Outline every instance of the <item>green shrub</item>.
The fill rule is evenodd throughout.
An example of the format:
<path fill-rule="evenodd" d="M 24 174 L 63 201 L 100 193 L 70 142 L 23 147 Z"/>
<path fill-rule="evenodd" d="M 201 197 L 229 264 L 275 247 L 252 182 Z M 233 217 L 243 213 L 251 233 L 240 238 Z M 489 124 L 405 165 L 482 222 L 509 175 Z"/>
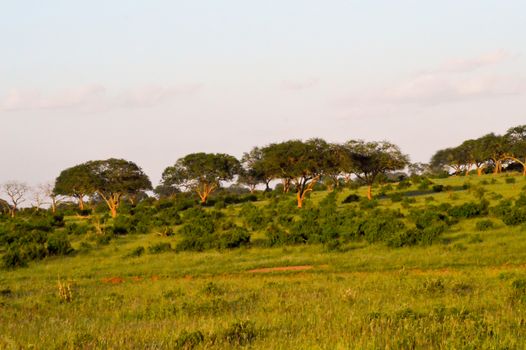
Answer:
<path fill-rule="evenodd" d="M 49 236 L 47 240 L 47 250 L 49 255 L 68 255 L 74 251 L 68 238 L 67 234 L 63 233 L 57 233 Z"/>
<path fill-rule="evenodd" d="M 143 246 L 139 246 L 134 249 L 128 254 L 127 253 L 127 257 L 138 257 L 142 256 L 145 252 L 145 248 Z"/>
<path fill-rule="evenodd" d="M 401 202 L 404 198 L 404 197 L 403 193 L 399 192 L 397 192 L 390 195 L 390 199 L 393 203 L 397 202 Z"/>
<path fill-rule="evenodd" d="M 406 229 L 406 227 L 402 220 L 390 214 L 375 213 L 377 215 L 371 215 L 365 220 L 361 226 L 364 238 L 370 243 L 382 241 L 387 241 L 393 237 Z"/>
<path fill-rule="evenodd" d="M 20 250 L 16 247 L 12 247 L 7 250 L 7 251 L 2 257 L 2 266 L 7 269 L 12 269 L 20 267 L 26 267 L 27 265 L 27 261 L 23 256 L 23 255 Z"/>
<path fill-rule="evenodd" d="M 241 227 L 237 226 L 234 228 L 232 228 L 219 234 L 217 238 L 217 247 L 223 249 L 228 249 L 237 248 L 243 246 L 247 246 L 250 242 L 251 237 L 249 232 L 245 229 Z"/>
<path fill-rule="evenodd" d="M 92 231 L 92 226 L 88 224 L 85 223 L 81 224 L 74 222 L 65 225 L 65 229 L 68 234 L 77 235 L 82 235 L 88 233 L 91 229 Z"/>
<path fill-rule="evenodd" d="M 362 199 L 361 198 L 359 195 L 352 193 L 345 198 L 342 203 L 345 204 L 358 202 Z"/>
<path fill-rule="evenodd" d="M 436 193 L 443 192 L 444 190 L 444 186 L 440 184 L 436 184 L 438 185 L 433 185 L 432 190 L 432 191 Z"/>
<path fill-rule="evenodd" d="M 494 228 L 494 224 L 491 220 L 487 219 L 483 220 L 481 220 L 476 223 L 476 230 L 479 231 L 486 231 L 490 230 Z"/>
<path fill-rule="evenodd" d="M 505 179 L 505 183 L 508 184 L 514 184 L 516 183 L 516 179 L 513 177 L 506 177 Z"/>
<path fill-rule="evenodd" d="M 481 201 L 480 203 L 470 202 L 455 206 L 454 206 L 447 211 L 449 215 L 455 218 L 472 218 L 477 217 L 484 216 L 488 214 L 488 207 L 489 203 L 486 201 Z"/>
<path fill-rule="evenodd" d="M 510 208 L 508 212 L 504 214 L 505 215 L 501 218 L 506 225 L 511 226 L 516 226 L 526 222 L 526 208 L 522 208 L 512 207 L 514 208 Z"/>
<path fill-rule="evenodd" d="M 161 242 L 159 243 L 151 245 L 153 246 L 148 247 L 148 252 L 151 254 L 158 254 L 160 253 L 172 251 L 172 248 L 170 243 L 165 242 Z"/>

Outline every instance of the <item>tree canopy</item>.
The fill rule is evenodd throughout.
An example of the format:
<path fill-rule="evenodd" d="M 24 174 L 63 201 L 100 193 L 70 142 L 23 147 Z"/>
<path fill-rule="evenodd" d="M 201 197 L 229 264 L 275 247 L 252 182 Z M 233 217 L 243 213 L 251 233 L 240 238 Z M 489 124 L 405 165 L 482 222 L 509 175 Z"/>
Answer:
<path fill-rule="evenodd" d="M 281 178 L 285 180 L 290 180 L 295 187 L 298 207 L 301 208 L 307 194 L 312 191 L 313 187 L 323 174 L 325 165 L 325 161 L 328 156 L 330 148 L 328 143 L 321 139 L 311 139 L 305 142 L 298 140 L 292 140 L 284 142 L 270 144 L 262 149 L 263 155 L 265 162 L 273 172 L 276 178 Z"/>
<path fill-rule="evenodd" d="M 239 161 L 234 157 L 230 155 L 219 153 L 194 153 L 181 158 L 172 166 L 167 167 L 162 174 L 162 184 L 165 186 L 172 186 L 184 190 L 191 190 L 196 192 L 202 203 L 206 203 L 211 193 L 220 187 L 222 181 L 229 181 L 233 180 L 234 176 L 239 173 L 240 165 Z"/>
<path fill-rule="evenodd" d="M 92 187 L 97 194 L 106 202 L 113 218 L 116 216 L 118 207 L 123 196 L 133 196 L 143 191 L 152 190 L 152 185 L 147 175 L 133 162 L 122 159 L 111 158 L 106 160 L 88 161 L 86 165 L 89 171 Z"/>
<path fill-rule="evenodd" d="M 345 152 L 344 157 L 346 158 L 344 162 L 352 173 L 361 180 L 368 186 L 368 198 L 372 200 L 372 186 L 379 175 L 392 171 L 401 170 L 409 165 L 409 157 L 401 152 L 398 146 L 385 141 L 379 142 L 367 142 L 360 140 L 350 140 L 344 147 Z"/>

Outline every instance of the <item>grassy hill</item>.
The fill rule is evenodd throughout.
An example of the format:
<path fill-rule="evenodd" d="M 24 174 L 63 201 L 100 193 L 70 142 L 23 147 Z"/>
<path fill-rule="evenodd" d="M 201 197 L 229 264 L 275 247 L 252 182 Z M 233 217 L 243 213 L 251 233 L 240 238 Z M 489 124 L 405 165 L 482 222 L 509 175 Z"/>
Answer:
<path fill-rule="evenodd" d="M 266 246 L 264 230 L 252 232 L 253 246 L 237 249 L 188 252 L 163 251 L 161 243 L 168 243 L 172 247 L 182 239 L 180 235 L 165 237 L 156 232 L 119 236 L 105 245 L 94 246 L 88 234 L 73 236 L 73 245 L 77 253 L 70 257 L 50 258 L 30 263 L 28 268 L 0 271 L 0 348 L 146 348 L 150 349 L 235 348 L 243 346 L 260 349 L 435 348 L 522 348 L 526 340 L 526 226 L 505 224 L 491 213 L 486 216 L 457 220 L 432 244 L 392 248 L 383 243 L 369 243 L 364 240 L 345 241 L 335 249 L 326 244 Z M 443 185 L 439 192 L 413 185 L 402 190 L 391 189 L 378 199 L 378 208 L 398 210 L 405 216 L 412 210 L 426 211 L 430 205 L 476 203 L 485 198 L 491 207 L 508 198 L 515 199 L 525 191 L 526 181 L 522 176 L 486 175 L 432 180 L 435 185 Z M 340 212 L 357 208 L 357 203 L 341 204 L 352 193 L 365 194 L 365 188 L 354 190 L 346 189 L 338 193 L 337 201 Z M 241 223 L 239 215 L 243 203 L 222 208 L 225 215 Z M 309 199 L 309 205 L 315 207 L 327 196 L 327 192 L 317 190 Z M 491 220 L 493 227 L 484 231 L 478 223 L 483 220 Z M 67 221 L 86 220 L 68 216 Z M 256 206 L 266 206 L 266 201 L 259 201 Z"/>

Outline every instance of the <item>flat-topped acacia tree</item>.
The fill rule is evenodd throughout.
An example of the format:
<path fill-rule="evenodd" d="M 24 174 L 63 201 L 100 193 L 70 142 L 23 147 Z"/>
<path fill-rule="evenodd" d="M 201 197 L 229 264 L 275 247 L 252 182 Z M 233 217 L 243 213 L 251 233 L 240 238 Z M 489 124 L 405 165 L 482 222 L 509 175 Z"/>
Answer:
<path fill-rule="evenodd" d="M 61 172 L 55 181 L 53 192 L 55 196 L 61 195 L 75 198 L 78 202 L 79 209 L 84 210 L 84 198 L 94 193 L 94 190 L 91 175 L 86 163 L 84 163 L 62 170 Z"/>
<path fill-rule="evenodd" d="M 202 204 L 206 203 L 209 197 L 220 185 L 222 181 L 231 181 L 239 173 L 240 167 L 240 162 L 234 157 L 228 154 L 216 153 L 200 153 L 190 154 L 177 160 L 175 164 L 166 168 L 162 175 L 162 186 L 172 186 L 179 189 L 195 191 L 199 197 Z"/>
<path fill-rule="evenodd" d="M 134 196 L 144 191 L 152 190 L 152 185 L 148 177 L 139 166 L 132 162 L 122 159 L 110 158 L 112 159 L 91 161 L 85 163 L 91 182 L 92 189 L 105 201 L 113 218 L 117 217 L 117 212 L 123 196 Z"/>
<path fill-rule="evenodd" d="M 298 140 L 292 140 L 279 143 L 274 143 L 262 148 L 264 163 L 275 172 L 275 178 L 287 179 L 291 181 L 295 188 L 298 208 L 302 208 L 306 195 L 313 190 L 314 185 L 318 182 L 324 171 L 325 161 L 327 155 L 330 150 L 329 144 L 325 141 L 321 139 L 311 139 L 305 142 Z"/>
<path fill-rule="evenodd" d="M 367 142 L 360 140 L 351 140 L 344 146 L 345 152 L 345 156 L 353 174 L 368 186 L 367 196 L 370 201 L 373 198 L 372 193 L 372 186 L 379 175 L 392 171 L 401 170 L 409 165 L 409 157 L 401 152 L 398 146 L 385 141 L 379 142 Z"/>

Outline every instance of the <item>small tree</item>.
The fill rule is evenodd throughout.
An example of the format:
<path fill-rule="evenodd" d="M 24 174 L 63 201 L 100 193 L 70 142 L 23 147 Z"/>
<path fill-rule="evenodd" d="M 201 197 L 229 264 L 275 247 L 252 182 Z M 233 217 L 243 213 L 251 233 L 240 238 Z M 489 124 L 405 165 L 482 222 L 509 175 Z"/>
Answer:
<path fill-rule="evenodd" d="M 66 169 L 62 171 L 55 181 L 55 185 L 53 191 L 54 196 L 62 195 L 77 198 L 79 209 L 84 210 L 84 198 L 94 193 L 95 191 L 91 175 L 86 163 L 84 163 Z"/>
<path fill-rule="evenodd" d="M 92 161 L 85 163 L 89 175 L 91 187 L 106 203 L 113 218 L 117 217 L 117 212 L 123 196 L 132 197 L 137 195 L 143 191 L 152 190 L 152 185 L 147 175 L 133 162 L 122 159 L 112 159 Z"/>
<path fill-rule="evenodd" d="M 307 194 L 312 191 L 314 186 L 323 173 L 326 158 L 330 149 L 328 144 L 324 140 L 318 139 L 312 139 L 305 142 L 294 140 L 271 144 L 262 149 L 265 164 L 275 173 L 275 177 L 283 179 L 285 184 L 288 180 L 295 186 L 298 208 L 302 207 Z"/>
<path fill-rule="evenodd" d="M 162 186 L 171 186 L 180 189 L 195 191 L 199 197 L 202 204 L 206 203 L 209 197 L 216 189 L 220 187 L 222 181 L 229 181 L 233 180 L 234 176 L 239 173 L 240 165 L 239 161 L 235 157 L 226 154 L 198 153 L 192 153 L 180 159 L 172 166 L 166 168 L 162 175 Z"/>
<path fill-rule="evenodd" d="M 19 206 L 22 203 L 26 200 L 25 195 L 30 191 L 30 187 L 27 184 L 15 181 L 10 181 L 2 184 L 1 189 L 4 194 L 8 197 L 10 202 L 9 211 L 10 216 L 13 218 L 16 216 L 16 213 Z"/>
<path fill-rule="evenodd" d="M 372 198 L 372 186 L 379 175 L 384 174 L 391 171 L 402 170 L 409 164 L 409 160 L 408 156 L 402 153 L 398 146 L 388 142 L 369 142 L 352 140 L 347 143 L 347 151 L 348 163 L 352 165 L 353 173 L 368 186 L 367 196 L 370 201 Z"/>

